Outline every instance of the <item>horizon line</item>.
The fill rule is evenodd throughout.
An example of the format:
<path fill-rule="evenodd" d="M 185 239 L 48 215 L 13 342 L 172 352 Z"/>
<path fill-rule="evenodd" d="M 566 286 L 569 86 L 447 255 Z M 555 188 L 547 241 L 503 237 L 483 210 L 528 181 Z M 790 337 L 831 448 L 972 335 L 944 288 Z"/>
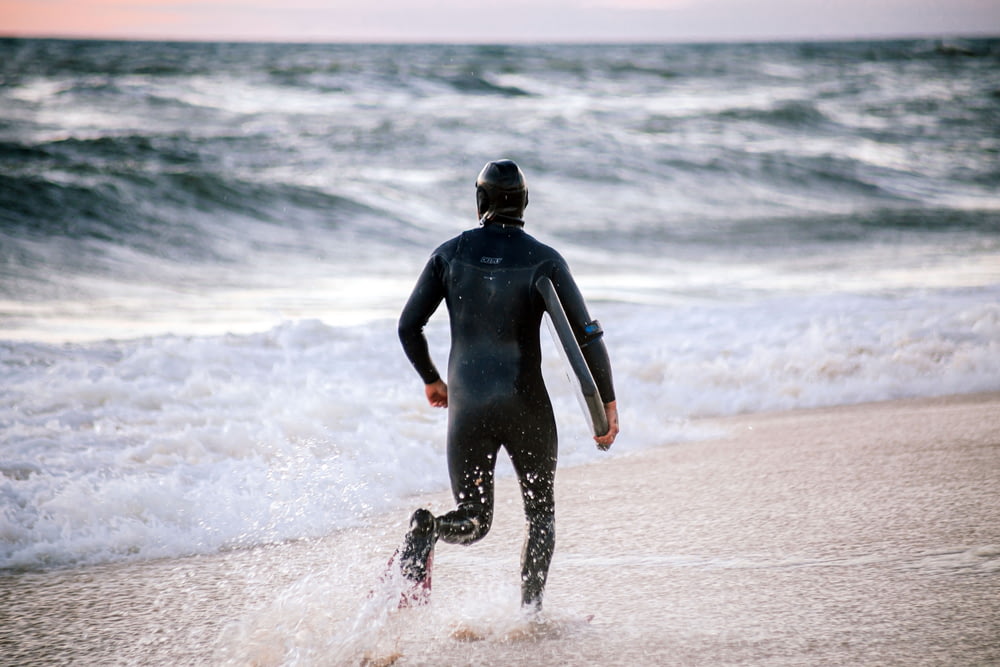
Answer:
<path fill-rule="evenodd" d="M 777 36 L 709 37 L 705 36 L 675 37 L 660 39 L 638 38 L 608 38 L 586 37 L 537 39 L 486 39 L 450 40 L 434 38 L 415 38 L 393 37 L 361 39 L 342 37 L 312 37 L 280 38 L 225 36 L 212 37 L 194 36 L 133 36 L 0 33 L 0 40 L 77 41 L 178 43 L 286 44 L 313 45 L 411 45 L 476 46 L 500 45 L 507 46 L 590 45 L 664 45 L 796 43 L 826 43 L 879 42 L 927 40 L 931 41 L 1000 39 L 1000 32 L 962 32 L 942 33 L 929 31 L 904 33 L 875 33 L 867 35 Z"/>

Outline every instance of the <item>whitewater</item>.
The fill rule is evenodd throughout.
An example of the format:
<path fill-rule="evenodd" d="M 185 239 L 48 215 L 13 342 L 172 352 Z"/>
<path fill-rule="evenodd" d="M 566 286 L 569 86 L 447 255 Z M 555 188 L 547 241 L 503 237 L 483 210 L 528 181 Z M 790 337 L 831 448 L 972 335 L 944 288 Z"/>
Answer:
<path fill-rule="evenodd" d="M 1 40 L 0 59 L 0 570 L 23 571 L 211 553 L 330 535 L 388 510 L 407 512 L 421 495 L 446 489 L 443 411 L 431 411 L 396 339 L 396 318 L 423 263 L 436 245 L 475 224 L 473 179 L 486 160 L 513 157 L 527 174 L 531 194 L 526 230 L 564 253 L 604 330 L 614 369 L 624 431 L 612 454 L 717 436 L 691 420 L 756 412 L 1000 390 L 1000 138 L 1000 42 L 974 39 L 955 49 L 924 41 L 829 44 L 566 46 L 416 46 L 195 44 Z M 558 418 L 561 467 L 600 460 L 551 344 L 545 338 L 546 375 Z M 435 360 L 444 365 L 448 347 L 446 312 L 438 312 L 427 330 Z"/>

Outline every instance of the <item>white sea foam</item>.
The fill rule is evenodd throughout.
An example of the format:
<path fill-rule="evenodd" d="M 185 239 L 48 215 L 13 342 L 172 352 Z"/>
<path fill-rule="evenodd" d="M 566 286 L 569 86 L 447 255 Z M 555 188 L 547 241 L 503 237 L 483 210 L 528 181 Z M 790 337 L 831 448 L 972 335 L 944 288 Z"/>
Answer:
<path fill-rule="evenodd" d="M 3 443 L 0 458 L 0 566 L 18 568 L 186 554 L 321 535 L 363 520 L 367 514 L 399 505 L 414 494 L 448 488 L 443 448 L 446 414 L 425 405 L 419 381 L 400 351 L 392 320 L 336 328 L 317 320 L 300 320 L 258 334 L 205 337 L 160 336 L 132 341 L 56 346 L 33 343 L 3 343 L 0 352 L 4 379 L 0 402 Z M 690 417 L 999 389 L 1000 372 L 1000 300 L 977 291 L 880 296 L 778 297 L 743 303 L 702 302 L 668 307 L 614 303 L 595 303 L 593 311 L 604 320 L 614 365 L 623 426 L 618 452 L 710 435 L 690 427 Z M 561 466 L 598 459 L 551 343 L 546 341 L 546 372 L 559 420 Z M 446 362 L 447 330 L 444 318 L 435 318 L 427 330 L 438 364 Z M 511 474 L 502 458 L 501 474 Z"/>

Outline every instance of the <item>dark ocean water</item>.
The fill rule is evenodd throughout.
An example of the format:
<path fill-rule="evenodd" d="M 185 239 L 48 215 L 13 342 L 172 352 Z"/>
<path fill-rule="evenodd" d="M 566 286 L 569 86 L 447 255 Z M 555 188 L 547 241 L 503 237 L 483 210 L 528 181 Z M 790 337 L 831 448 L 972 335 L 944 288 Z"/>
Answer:
<path fill-rule="evenodd" d="M 691 436 L 686 417 L 1000 389 L 1000 40 L 681 45 L 437 46 L 111 42 L 6 39 L 0 50 L 0 569 L 166 556 L 328 533 L 412 493 L 446 484 L 441 458 L 443 416 L 424 411 L 419 383 L 399 351 L 393 321 L 430 250 L 475 222 L 473 180 L 485 161 L 505 156 L 518 160 L 529 180 L 528 230 L 565 254 L 608 335 L 626 424 L 620 447 L 645 447 Z M 594 458 L 572 398 L 553 386 L 567 464 Z M 443 363 L 448 335 L 441 318 L 430 325 L 435 355 Z"/>
<path fill-rule="evenodd" d="M 1000 124 L 1000 40 L 976 40 L 944 45 L 930 41 L 724 45 L 577 46 L 376 46 L 5 40 L 0 44 L 0 211 L 2 295 L 14 298 L 47 298 L 82 274 L 136 278 L 162 262 L 209 269 L 281 254 L 338 262 L 368 261 L 395 250 L 426 246 L 469 220 L 469 182 L 484 161 L 504 154 L 518 159 L 534 184 L 532 212 L 541 230 L 560 241 L 642 257 L 712 252 L 726 256 L 829 244 L 863 244 L 929 233 L 996 237 L 1000 228 L 996 191 L 1000 181 L 997 128 Z"/>

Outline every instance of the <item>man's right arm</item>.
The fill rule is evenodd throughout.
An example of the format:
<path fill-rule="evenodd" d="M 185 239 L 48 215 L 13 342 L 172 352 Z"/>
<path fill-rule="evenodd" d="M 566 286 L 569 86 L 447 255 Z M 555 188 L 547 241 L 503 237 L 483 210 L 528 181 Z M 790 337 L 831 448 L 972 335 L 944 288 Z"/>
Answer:
<path fill-rule="evenodd" d="M 401 314 L 398 324 L 398 334 L 406 355 L 426 385 L 430 385 L 441 380 L 440 376 L 430 356 L 429 349 L 424 332 L 424 328 L 444 297 L 444 291 L 440 273 L 442 260 L 435 254 L 426 264 Z"/>

